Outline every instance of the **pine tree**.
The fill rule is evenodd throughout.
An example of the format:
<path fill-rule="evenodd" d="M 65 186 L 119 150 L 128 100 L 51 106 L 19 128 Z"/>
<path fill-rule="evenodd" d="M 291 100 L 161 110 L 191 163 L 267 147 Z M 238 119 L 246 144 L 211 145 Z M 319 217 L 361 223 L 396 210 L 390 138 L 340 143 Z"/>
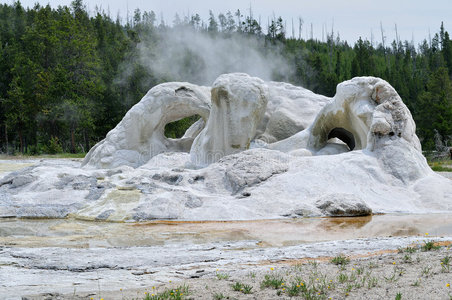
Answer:
<path fill-rule="evenodd" d="M 420 96 L 418 106 L 419 107 L 417 120 L 418 126 L 418 132 L 426 149 L 433 149 L 434 145 L 434 130 L 437 130 L 440 135 L 444 138 L 452 135 L 452 83 L 449 77 L 447 68 L 442 67 L 432 73 L 427 84 L 427 89 Z"/>

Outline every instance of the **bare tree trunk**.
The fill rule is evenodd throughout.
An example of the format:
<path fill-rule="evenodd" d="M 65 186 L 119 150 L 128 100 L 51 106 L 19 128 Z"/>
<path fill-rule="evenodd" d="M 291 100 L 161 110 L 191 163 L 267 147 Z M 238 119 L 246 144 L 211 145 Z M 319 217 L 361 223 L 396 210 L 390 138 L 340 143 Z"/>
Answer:
<path fill-rule="evenodd" d="M 398 50 L 400 40 L 399 39 L 397 25 L 395 22 L 395 32 L 396 36 L 397 48 Z"/>
<path fill-rule="evenodd" d="M 302 34 L 302 29 L 303 21 L 301 17 L 297 18 L 299 19 L 299 40 L 301 40 Z"/>
<path fill-rule="evenodd" d="M 23 138 L 22 130 L 18 130 L 20 131 L 17 133 L 19 133 L 20 147 L 20 151 L 23 155 L 24 151 Z"/>
<path fill-rule="evenodd" d="M 5 131 L 4 130 L 6 145 L 6 154 L 10 153 L 9 152 L 9 145 L 8 140 L 7 125 L 5 121 L 4 129 Z"/>
<path fill-rule="evenodd" d="M 75 131 L 72 125 L 71 127 L 71 153 L 75 153 L 76 152 L 75 148 L 76 150 L 75 145 Z"/>
<path fill-rule="evenodd" d="M 89 151 L 90 148 L 89 139 L 86 133 L 86 128 L 83 132 L 85 144 L 85 151 Z"/>
<path fill-rule="evenodd" d="M 311 30 L 310 39 L 313 40 L 313 23 L 311 23 Z"/>
<path fill-rule="evenodd" d="M 384 53 L 384 55 L 388 70 L 390 70 L 390 64 L 389 59 L 386 53 L 386 49 L 385 42 L 386 36 L 384 35 L 384 31 L 381 20 L 380 22 L 380 27 L 382 40 L 382 44 Z"/>

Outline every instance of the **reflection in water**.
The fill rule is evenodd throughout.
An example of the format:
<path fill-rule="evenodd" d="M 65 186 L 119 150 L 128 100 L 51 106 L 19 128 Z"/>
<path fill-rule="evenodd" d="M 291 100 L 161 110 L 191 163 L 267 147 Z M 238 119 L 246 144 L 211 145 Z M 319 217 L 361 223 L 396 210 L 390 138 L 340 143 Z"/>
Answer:
<path fill-rule="evenodd" d="M 361 217 L 343 217 L 327 218 L 323 218 L 323 229 L 327 231 L 332 230 L 337 230 L 338 228 L 347 229 L 357 229 L 361 228 L 368 223 L 372 221 L 372 216 L 363 216 Z"/>
<path fill-rule="evenodd" d="M 149 246 L 176 243 L 191 243 L 198 244 L 214 242 L 243 241 L 255 241 L 258 247 L 283 246 L 323 241 L 385 236 L 423 235 L 428 231 L 430 236 L 441 235 L 452 235 L 452 215 L 440 214 L 433 215 L 380 215 L 351 218 L 311 218 L 249 221 L 195 222 L 167 221 L 158 221 L 137 223 L 88 222 L 70 219 L 60 220 L 28 220 L 6 219 L 0 220 L 0 245 L 31 247 L 55 246 L 66 247 L 100 247 L 123 246 Z"/>

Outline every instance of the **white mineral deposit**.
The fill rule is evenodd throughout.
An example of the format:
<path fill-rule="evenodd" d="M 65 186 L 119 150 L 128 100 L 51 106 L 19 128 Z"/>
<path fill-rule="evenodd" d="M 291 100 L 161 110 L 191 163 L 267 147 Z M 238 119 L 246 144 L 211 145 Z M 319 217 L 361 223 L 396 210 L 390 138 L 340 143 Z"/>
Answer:
<path fill-rule="evenodd" d="M 156 86 L 126 114 L 123 120 L 100 142 L 91 149 L 82 163 L 63 161 L 45 161 L 5 176 L 0 181 L 0 217 L 64 218 L 71 217 L 85 220 L 140 221 L 163 219 L 190 220 L 246 220 L 309 216 L 356 216 L 374 213 L 423 213 L 452 211 L 452 182 L 432 171 L 423 156 L 411 114 L 395 90 L 386 81 L 371 77 L 360 77 L 338 84 L 336 96 L 331 99 L 285 83 L 266 82 L 242 73 L 221 75 L 213 84 L 211 89 L 186 83 L 167 83 Z M 165 124 L 195 114 L 202 117 L 181 139 L 166 138 L 163 132 Z M 289 137 L 282 133 L 295 133 Z"/>

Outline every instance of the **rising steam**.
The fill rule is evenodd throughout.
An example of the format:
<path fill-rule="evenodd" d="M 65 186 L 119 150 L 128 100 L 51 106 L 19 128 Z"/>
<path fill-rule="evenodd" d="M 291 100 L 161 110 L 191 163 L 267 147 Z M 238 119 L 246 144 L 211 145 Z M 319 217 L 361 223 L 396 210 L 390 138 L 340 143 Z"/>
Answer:
<path fill-rule="evenodd" d="M 227 36 L 219 34 L 213 35 L 206 32 L 197 31 L 189 27 L 179 27 L 153 33 L 158 36 L 151 38 L 142 35 L 141 41 L 137 46 L 138 59 L 139 64 L 147 69 L 154 77 L 172 81 L 185 81 L 202 85 L 211 85 L 220 74 L 232 72 L 244 72 L 261 78 L 265 80 L 285 80 L 290 76 L 291 68 L 282 55 L 279 47 L 271 45 L 262 38 L 258 39 L 254 36 L 235 34 Z"/>

